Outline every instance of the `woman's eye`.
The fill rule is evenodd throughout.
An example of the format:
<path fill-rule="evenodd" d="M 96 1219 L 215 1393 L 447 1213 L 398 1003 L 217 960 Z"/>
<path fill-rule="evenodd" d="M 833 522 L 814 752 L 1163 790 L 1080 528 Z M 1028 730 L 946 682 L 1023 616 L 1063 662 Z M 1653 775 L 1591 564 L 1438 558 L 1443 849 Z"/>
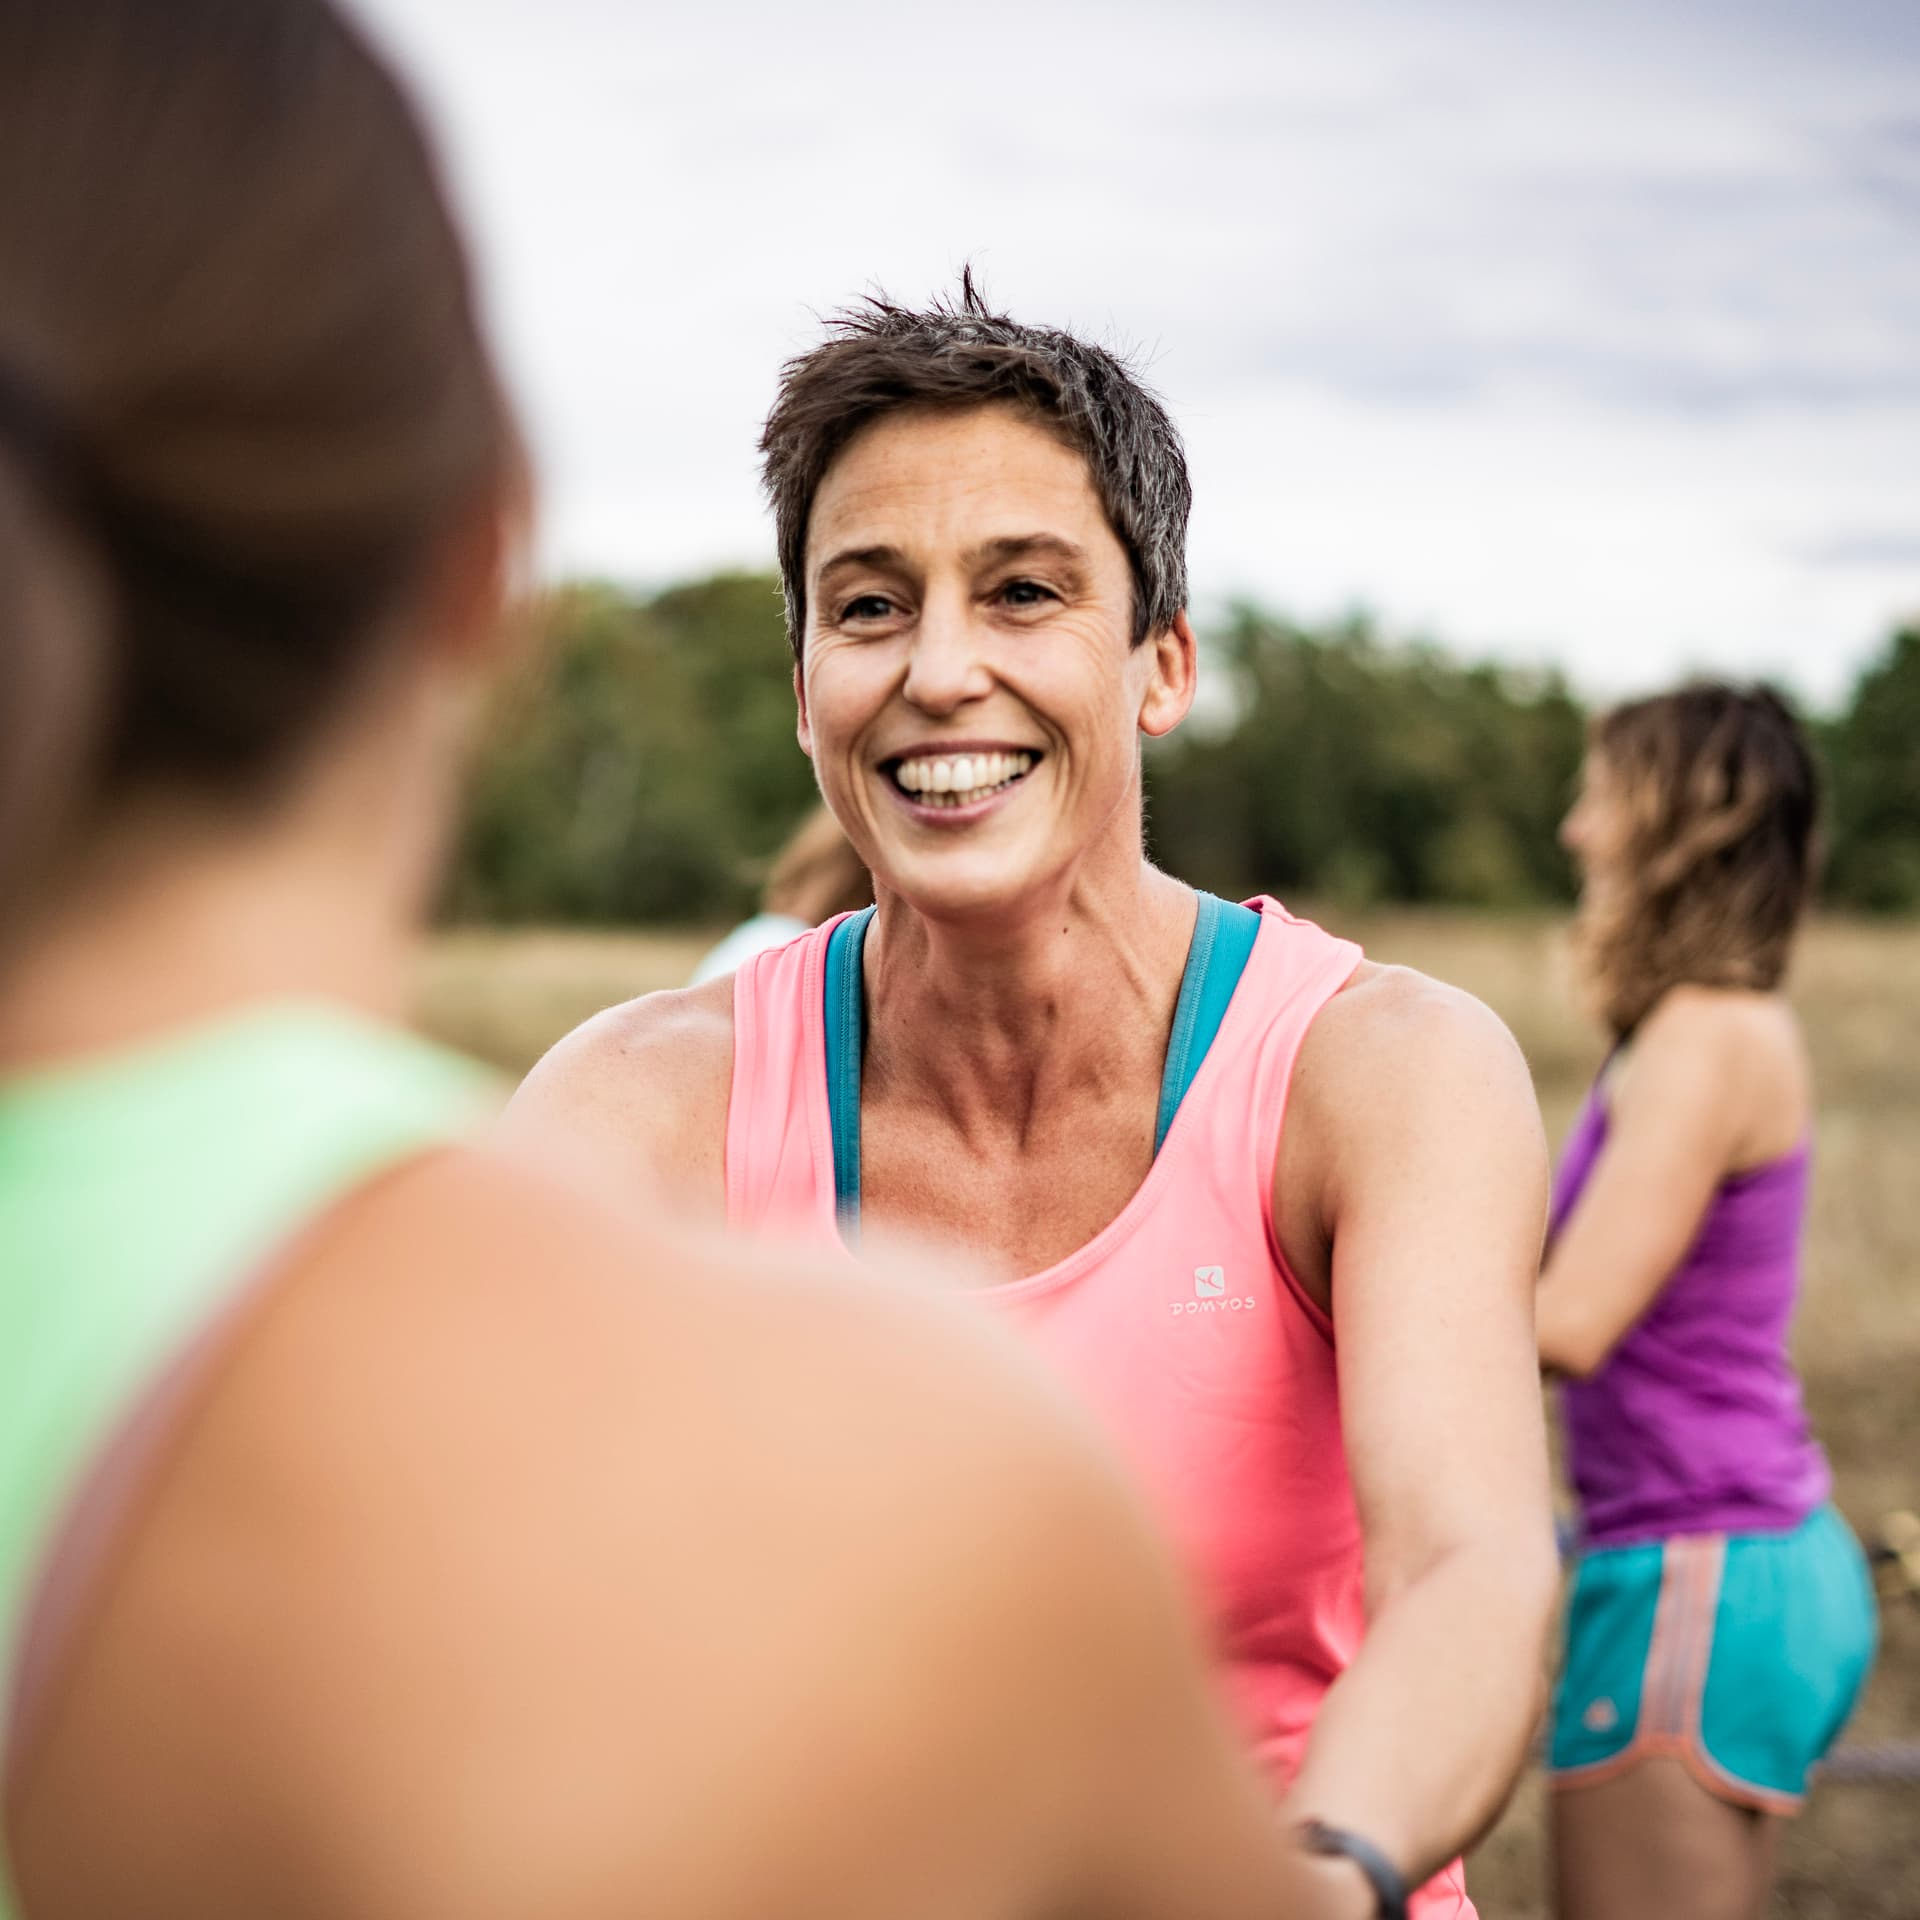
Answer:
<path fill-rule="evenodd" d="M 865 594 L 857 597 L 845 604 L 840 617 L 844 621 L 872 620 L 884 618 L 893 611 L 893 603 L 881 594 Z"/>
<path fill-rule="evenodd" d="M 1016 580 L 1008 583 L 1002 590 L 1002 598 L 1017 606 L 1033 606 L 1055 597 L 1048 589 L 1033 581 L 1027 580 Z"/>

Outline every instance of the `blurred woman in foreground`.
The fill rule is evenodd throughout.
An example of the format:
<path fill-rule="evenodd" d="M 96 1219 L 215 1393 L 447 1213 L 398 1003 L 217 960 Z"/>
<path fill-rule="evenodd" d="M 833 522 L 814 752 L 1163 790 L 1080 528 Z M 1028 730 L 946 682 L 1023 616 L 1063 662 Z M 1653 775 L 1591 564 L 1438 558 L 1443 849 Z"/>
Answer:
<path fill-rule="evenodd" d="M 1579 951 L 1615 1046 L 1564 1153 L 1537 1313 L 1542 1363 L 1562 1375 L 1568 1452 L 1583 1528 L 1551 1738 L 1558 1895 L 1562 1920 L 1745 1920 L 1767 1909 L 1776 1819 L 1800 1805 L 1809 1771 L 1845 1722 L 1871 1663 L 1875 1620 L 1863 1557 L 1829 1500 L 1828 1465 L 1809 1432 L 1787 1346 L 1802 1264 L 1814 1106 L 1806 1048 L 1781 984 L 1812 881 L 1816 803 L 1815 771 L 1798 725 L 1774 693 L 1705 685 L 1619 708 L 1597 723 L 1564 840 L 1582 869 Z"/>
<path fill-rule="evenodd" d="M 667 1238 L 462 1141 L 477 1099 L 467 1070 L 392 1026 L 450 809 L 460 717 L 498 626 L 504 524 L 519 506 L 514 432 L 476 323 L 463 253 L 416 122 L 386 71 L 325 0 L 0 0 L 0 1490 L 0 1702 L 5 1708 L 0 1913 L 61 1916 L 631 1916 L 1332 1916 L 1291 1893 L 1299 1871 L 1215 1722 L 1171 1578 L 1076 1423 L 962 1317 L 770 1259 Z"/>

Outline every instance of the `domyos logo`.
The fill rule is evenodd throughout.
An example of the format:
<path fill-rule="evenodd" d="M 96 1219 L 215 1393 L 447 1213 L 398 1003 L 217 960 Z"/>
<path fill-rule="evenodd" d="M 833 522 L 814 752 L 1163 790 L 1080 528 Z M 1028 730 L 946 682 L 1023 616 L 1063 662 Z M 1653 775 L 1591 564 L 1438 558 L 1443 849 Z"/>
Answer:
<path fill-rule="evenodd" d="M 1224 1268 L 1219 1266 L 1200 1266 L 1193 1271 L 1193 1298 L 1169 1302 L 1173 1317 L 1204 1313 L 1232 1313 L 1252 1310 L 1257 1305 L 1253 1296 L 1237 1296 L 1230 1294 Z"/>

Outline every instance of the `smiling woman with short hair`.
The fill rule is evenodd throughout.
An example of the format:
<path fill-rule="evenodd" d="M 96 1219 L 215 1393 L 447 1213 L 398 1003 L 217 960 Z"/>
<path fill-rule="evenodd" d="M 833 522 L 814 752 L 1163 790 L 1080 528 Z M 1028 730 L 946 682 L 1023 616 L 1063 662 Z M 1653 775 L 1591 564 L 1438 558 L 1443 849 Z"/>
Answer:
<path fill-rule="evenodd" d="M 1248 1742 L 1339 1912 L 1413 1912 L 1423 1920 L 1471 1914 L 1455 1855 L 1494 1815 L 1521 1760 L 1536 1710 L 1554 1582 L 1530 1299 L 1544 1211 L 1545 1157 L 1526 1067 L 1498 1021 L 1461 993 L 1386 967 L 1268 900 L 1234 906 L 1153 869 L 1142 853 L 1142 741 L 1178 727 L 1195 697 L 1196 648 L 1186 612 L 1187 469 L 1172 419 L 1118 359 L 1081 339 L 993 314 L 968 281 L 955 302 L 921 312 L 870 302 L 788 367 L 763 437 L 795 656 L 799 735 L 831 808 L 874 876 L 877 905 L 748 962 L 730 981 L 613 1010 L 561 1045 L 521 1090 L 512 1124 L 527 1135 L 621 1157 L 637 1176 L 751 1226 L 850 1242 L 867 1226 L 956 1242 L 982 1267 L 984 1303 L 1014 1323 L 1102 1415 L 1156 1500 L 1211 1618 L 1222 1676 Z"/>

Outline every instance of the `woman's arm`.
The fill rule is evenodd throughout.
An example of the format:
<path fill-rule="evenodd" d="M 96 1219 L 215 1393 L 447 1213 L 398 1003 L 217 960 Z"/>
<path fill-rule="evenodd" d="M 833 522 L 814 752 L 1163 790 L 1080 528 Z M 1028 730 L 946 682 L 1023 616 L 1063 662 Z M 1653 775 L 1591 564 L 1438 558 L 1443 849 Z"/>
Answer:
<path fill-rule="evenodd" d="M 1594 1372 L 1651 1305 L 1692 1244 L 1708 1206 L 1751 1131 L 1757 1071 L 1778 1048 L 1741 998 L 1683 989 L 1669 994 L 1645 1023 L 1610 1093 L 1608 1135 L 1583 1194 L 1549 1252 L 1535 1304 L 1541 1366 L 1582 1378 Z"/>
<path fill-rule="evenodd" d="M 1496 1816 L 1523 1761 L 1542 1701 L 1546 1639 L 1558 1582 L 1531 1311 L 1547 1186 L 1545 1145 L 1525 1063 L 1499 1021 L 1468 997 L 1395 969 L 1350 988 L 1317 1021 L 1294 1077 L 1291 1155 L 1283 1142 L 1275 1202 L 1289 1256 L 1331 1288 L 1346 1453 L 1365 1539 L 1370 1624 L 1359 1654 L 1324 1703 L 1287 1811 L 1361 1833 L 1418 1881 L 1470 1843 Z M 1318 1201 L 1318 1232 L 1301 1226 L 1301 1209 Z M 1297 1180 L 1289 1214 L 1279 1184 Z"/>

